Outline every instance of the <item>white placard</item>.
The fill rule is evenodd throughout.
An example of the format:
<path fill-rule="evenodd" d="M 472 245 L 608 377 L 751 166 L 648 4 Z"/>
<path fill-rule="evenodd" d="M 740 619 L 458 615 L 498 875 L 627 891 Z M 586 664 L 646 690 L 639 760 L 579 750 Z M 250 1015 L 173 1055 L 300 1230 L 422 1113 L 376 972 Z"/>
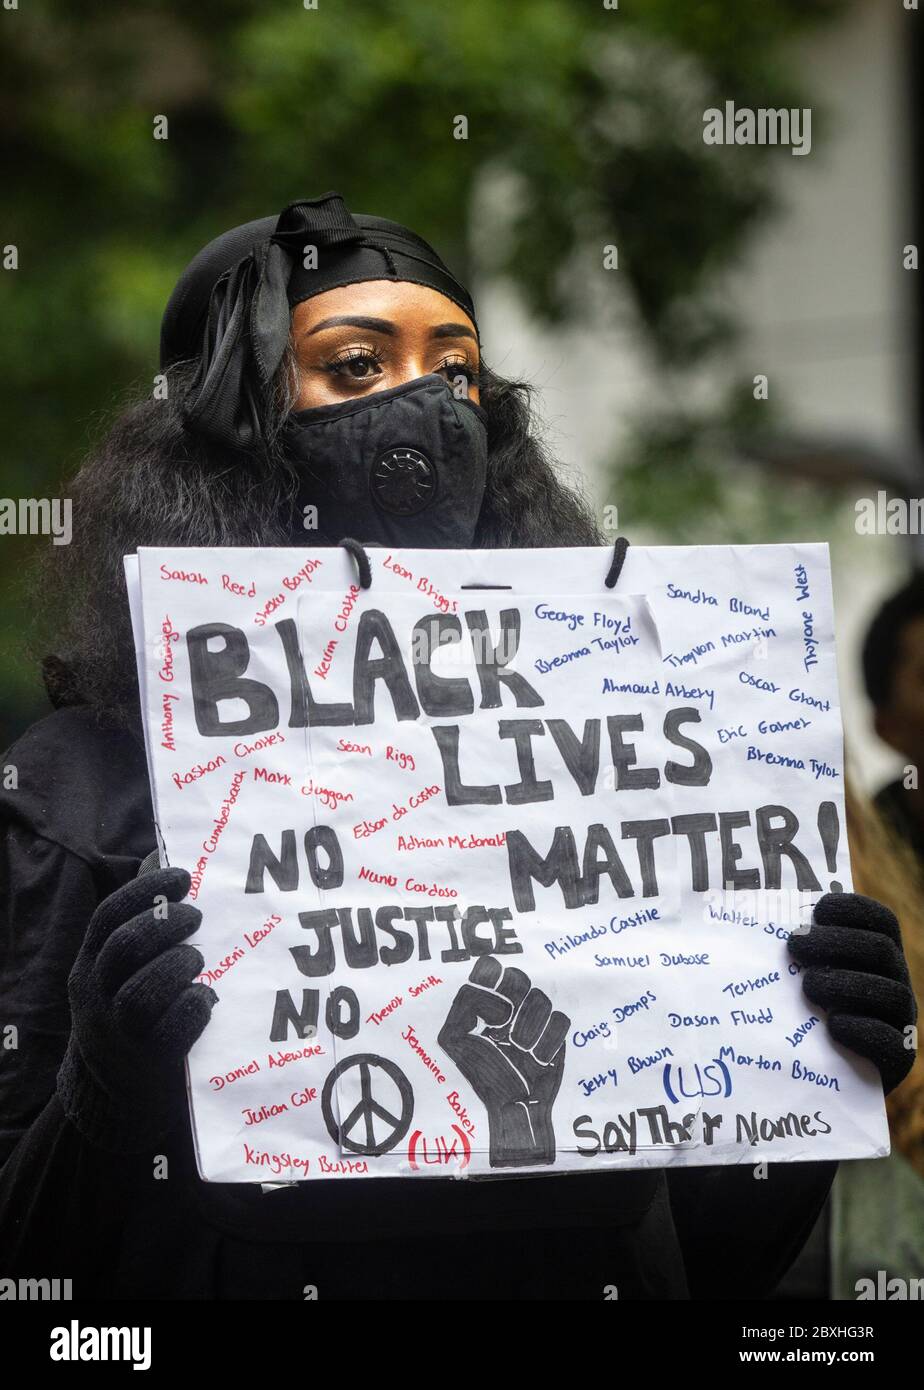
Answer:
<path fill-rule="evenodd" d="M 187 1065 L 201 1176 L 212 1181 L 263 1182 L 357 1176 L 488 1174 L 865 1157 L 889 1152 L 881 1087 L 874 1067 L 829 1040 L 822 1011 L 807 1001 L 785 940 L 833 885 L 851 891 L 843 802 L 843 756 L 827 546 L 631 547 L 616 588 L 606 588 L 609 548 L 442 551 L 370 549 L 372 587 L 360 589 L 354 561 L 344 549 L 144 549 L 128 560 L 157 822 L 168 862 L 188 868 L 204 921 L 194 937 L 219 1002 Z"/>

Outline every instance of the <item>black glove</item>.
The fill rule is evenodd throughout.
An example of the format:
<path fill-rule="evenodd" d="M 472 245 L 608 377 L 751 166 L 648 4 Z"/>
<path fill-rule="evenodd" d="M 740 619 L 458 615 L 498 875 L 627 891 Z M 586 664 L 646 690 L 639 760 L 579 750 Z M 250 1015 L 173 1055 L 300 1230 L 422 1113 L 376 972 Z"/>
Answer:
<path fill-rule="evenodd" d="M 902 1081 L 914 1063 L 915 1051 L 907 1031 L 917 1018 L 917 1009 L 901 944 L 900 926 L 892 911 L 879 902 L 858 894 L 828 893 L 816 903 L 809 932 L 792 934 L 788 942 L 789 952 L 805 969 L 802 986 L 807 997 L 828 1012 L 827 1023 L 831 1036 L 842 1045 L 872 1061 L 879 1070 L 886 1095 Z"/>
<path fill-rule="evenodd" d="M 72 1025 L 69 1043 L 58 1076 L 58 1093 L 67 1116 L 92 1143 L 116 1153 L 139 1152 L 166 1133 L 182 1115 L 184 1106 L 183 1059 L 206 1025 L 218 996 L 206 985 L 192 981 L 203 970 L 203 957 L 192 944 L 181 944 L 201 923 L 201 910 L 181 901 L 189 891 L 190 877 L 185 870 L 171 866 L 132 880 L 100 903 L 91 920 L 68 981 Z"/>

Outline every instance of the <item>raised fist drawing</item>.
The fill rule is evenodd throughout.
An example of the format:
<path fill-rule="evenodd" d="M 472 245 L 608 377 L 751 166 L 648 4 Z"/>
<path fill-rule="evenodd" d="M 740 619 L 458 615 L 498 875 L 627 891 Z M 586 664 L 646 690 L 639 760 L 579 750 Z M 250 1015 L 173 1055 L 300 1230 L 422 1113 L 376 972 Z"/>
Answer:
<path fill-rule="evenodd" d="M 459 988 L 438 1038 L 439 1044 L 459 1068 L 487 1109 L 489 1120 L 489 1162 L 491 1167 L 552 1164 L 557 1153 L 551 1111 L 561 1083 L 570 1018 L 552 1008 L 551 1001 L 519 968 L 503 968 L 493 956 L 479 957 L 466 983 Z"/>

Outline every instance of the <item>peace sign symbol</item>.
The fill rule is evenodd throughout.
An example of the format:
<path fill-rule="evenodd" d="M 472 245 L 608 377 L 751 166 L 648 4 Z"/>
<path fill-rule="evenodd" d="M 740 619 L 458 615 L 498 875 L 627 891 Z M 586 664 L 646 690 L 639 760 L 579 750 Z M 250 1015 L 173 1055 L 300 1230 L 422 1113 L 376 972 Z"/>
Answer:
<path fill-rule="evenodd" d="M 407 1134 L 413 1117 L 414 1103 L 411 1084 L 398 1066 L 389 1060 L 373 1054 L 358 1054 L 341 1060 L 328 1075 L 322 1091 L 322 1111 L 328 1131 L 335 1142 L 348 1151 L 369 1156 L 380 1155 L 394 1148 Z M 339 1078 L 350 1068 L 358 1068 L 361 1099 L 340 1125 L 335 1118 L 332 1105 L 334 1089 Z M 400 1118 L 394 1115 L 373 1095 L 373 1079 L 381 1095 L 382 1077 L 375 1073 L 384 1074 L 398 1090 L 401 1102 Z M 376 1143 L 373 1122 L 374 1116 L 392 1128 L 385 1138 Z M 359 1144 L 348 1137 L 363 1120 L 365 1142 Z"/>

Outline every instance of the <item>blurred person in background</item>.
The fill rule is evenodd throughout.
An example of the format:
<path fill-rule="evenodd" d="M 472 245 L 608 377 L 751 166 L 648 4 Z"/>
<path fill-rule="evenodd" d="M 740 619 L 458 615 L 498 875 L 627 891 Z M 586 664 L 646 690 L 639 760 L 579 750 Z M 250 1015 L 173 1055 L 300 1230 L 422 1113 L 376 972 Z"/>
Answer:
<path fill-rule="evenodd" d="M 891 827 L 924 866 L 924 788 L 920 784 L 920 771 L 924 764 L 924 572 L 918 571 L 880 607 L 871 623 L 864 642 L 861 659 L 865 687 L 874 710 L 874 724 L 877 735 L 908 762 L 902 774 L 880 790 L 874 802 Z"/>
<path fill-rule="evenodd" d="M 327 1298 L 599 1298 L 614 1284 L 621 1298 L 760 1297 L 769 1292 L 798 1253 L 828 1193 L 836 1163 L 774 1164 L 773 1181 L 755 1183 L 750 1165 L 478 1179 L 304 1183 L 266 1194 L 255 1184 L 204 1183 L 198 1177 L 184 1084 L 183 1059 L 204 1029 L 217 996 L 198 980 L 204 957 L 189 941 L 203 914 L 186 899 L 190 874 L 180 866 L 138 873 L 156 844 L 122 559 L 140 546 L 304 545 L 306 508 L 318 506 L 310 544 L 335 545 L 350 536 L 369 544 L 496 548 L 603 544 L 590 509 L 560 483 L 530 420 L 527 387 L 497 378 L 483 363 L 472 297 L 423 238 L 391 221 L 351 215 L 336 193 L 229 231 L 203 249 L 182 276 L 163 316 L 162 365 L 169 389 L 126 410 L 71 486 L 76 521 L 73 544 L 52 554 L 49 581 L 57 641 L 43 668 L 53 709 L 4 755 L 18 771 L 18 786 L 0 790 L 0 980 L 5 1022 L 16 1024 L 20 1043 L 0 1063 L 0 1276 L 56 1270 L 73 1280 L 75 1297 L 302 1298 L 307 1283 Z M 812 930 L 791 940 L 808 998 L 824 1009 L 833 1038 L 873 1062 L 890 1092 L 914 1061 L 905 1035 L 916 1014 L 895 917 L 885 906 L 855 894 L 827 894 L 816 905 Z M 376 462 L 387 441 L 418 446 L 438 477 L 377 475 Z M 304 267 L 304 245 L 319 249 L 317 266 Z"/>
<path fill-rule="evenodd" d="M 875 1278 L 879 1269 L 903 1279 L 924 1278 L 924 1059 L 919 1053 L 908 1075 L 885 1099 L 893 1148 L 886 1160 L 860 1160 L 840 1164 L 832 1190 L 830 1240 L 831 1262 L 831 1295 L 836 1299 L 855 1299 L 860 1278 Z M 889 906 L 901 924 L 903 947 L 918 1005 L 924 996 L 924 867 L 908 841 L 896 836 L 890 822 L 856 789 L 852 778 L 845 781 L 846 817 L 854 889 Z"/>

